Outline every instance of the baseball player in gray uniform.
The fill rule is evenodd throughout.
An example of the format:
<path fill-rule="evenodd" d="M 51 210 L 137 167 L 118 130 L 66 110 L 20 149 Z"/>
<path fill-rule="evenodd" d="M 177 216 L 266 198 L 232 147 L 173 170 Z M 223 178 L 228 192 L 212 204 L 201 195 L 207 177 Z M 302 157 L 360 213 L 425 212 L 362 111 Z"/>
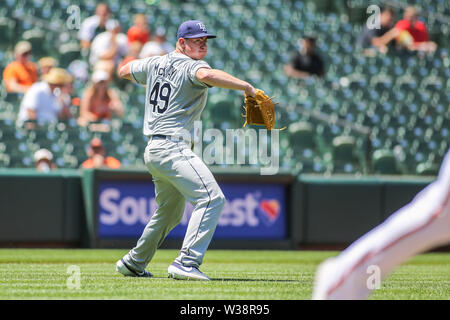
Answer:
<path fill-rule="evenodd" d="M 146 86 L 146 99 L 143 132 L 149 139 L 144 156 L 145 163 L 153 178 L 158 208 L 145 228 L 135 247 L 116 263 L 116 270 L 126 276 L 151 277 L 151 273 L 145 270 L 157 250 L 167 235 L 182 219 L 186 201 L 190 201 L 194 207 L 187 229 L 181 250 L 173 263 L 168 268 L 169 277 L 181 279 L 210 280 L 199 269 L 211 240 L 224 204 L 225 198 L 213 175 L 205 164 L 191 149 L 190 141 L 183 138 L 188 131 L 192 136 L 194 121 L 198 121 L 206 104 L 208 88 L 213 86 L 243 91 L 248 95 L 255 96 L 255 88 L 250 84 L 223 71 L 212 68 L 203 60 L 207 53 L 207 40 L 216 36 L 208 32 L 204 24 L 197 20 L 190 20 L 181 24 L 178 30 L 176 50 L 165 55 L 135 60 L 122 67 L 119 71 L 120 77 L 131 80 Z"/>

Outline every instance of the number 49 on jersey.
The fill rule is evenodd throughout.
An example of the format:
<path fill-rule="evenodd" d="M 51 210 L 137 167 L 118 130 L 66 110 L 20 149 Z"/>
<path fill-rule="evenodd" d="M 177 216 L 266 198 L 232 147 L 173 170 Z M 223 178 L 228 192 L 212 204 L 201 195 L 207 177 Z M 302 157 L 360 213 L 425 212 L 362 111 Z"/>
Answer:
<path fill-rule="evenodd" d="M 150 96 L 150 105 L 152 105 L 152 111 L 154 112 L 161 113 L 159 114 L 164 113 L 167 109 L 169 103 L 171 91 L 171 87 L 169 83 L 165 83 L 161 84 L 158 80 L 154 85 L 151 91 Z M 163 102 L 163 107 L 160 106 L 160 102 Z"/>

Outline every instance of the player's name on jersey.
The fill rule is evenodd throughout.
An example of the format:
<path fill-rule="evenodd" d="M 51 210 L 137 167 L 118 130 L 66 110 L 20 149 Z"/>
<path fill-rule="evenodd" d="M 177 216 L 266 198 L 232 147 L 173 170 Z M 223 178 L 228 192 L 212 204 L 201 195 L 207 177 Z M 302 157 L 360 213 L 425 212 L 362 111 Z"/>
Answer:
<path fill-rule="evenodd" d="M 157 75 L 165 77 L 170 79 L 176 74 L 177 70 L 176 68 L 171 65 L 172 66 L 166 67 L 160 67 L 160 64 L 155 64 L 153 71 L 155 75 Z"/>

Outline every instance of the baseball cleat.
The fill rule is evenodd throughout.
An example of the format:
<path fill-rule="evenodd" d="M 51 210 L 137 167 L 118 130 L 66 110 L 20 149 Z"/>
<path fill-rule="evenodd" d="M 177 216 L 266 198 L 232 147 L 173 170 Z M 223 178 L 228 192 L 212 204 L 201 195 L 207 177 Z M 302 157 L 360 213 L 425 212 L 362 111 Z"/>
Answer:
<path fill-rule="evenodd" d="M 134 270 L 125 263 L 123 259 L 121 259 L 117 261 L 116 266 L 116 271 L 124 275 L 124 276 L 139 277 L 153 277 L 153 274 L 145 270 L 142 272 L 140 272 L 140 273 Z"/>
<path fill-rule="evenodd" d="M 207 281 L 211 280 L 204 274 L 195 267 L 186 267 L 174 262 L 168 267 L 168 271 L 169 277 L 170 278 L 181 280 L 199 280 Z"/>

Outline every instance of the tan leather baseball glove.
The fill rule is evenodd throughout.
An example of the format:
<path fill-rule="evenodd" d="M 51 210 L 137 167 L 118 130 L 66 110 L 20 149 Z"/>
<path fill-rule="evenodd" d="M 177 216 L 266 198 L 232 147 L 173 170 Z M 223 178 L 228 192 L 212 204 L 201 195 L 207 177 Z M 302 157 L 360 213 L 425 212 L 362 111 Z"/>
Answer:
<path fill-rule="evenodd" d="M 264 125 L 268 131 L 274 128 L 276 120 L 275 119 L 275 111 L 274 107 L 276 103 L 260 89 L 256 89 L 256 96 L 252 97 L 245 94 L 244 107 L 246 113 L 242 115 L 247 119 L 245 120 L 244 127 L 248 124 L 253 125 Z"/>

